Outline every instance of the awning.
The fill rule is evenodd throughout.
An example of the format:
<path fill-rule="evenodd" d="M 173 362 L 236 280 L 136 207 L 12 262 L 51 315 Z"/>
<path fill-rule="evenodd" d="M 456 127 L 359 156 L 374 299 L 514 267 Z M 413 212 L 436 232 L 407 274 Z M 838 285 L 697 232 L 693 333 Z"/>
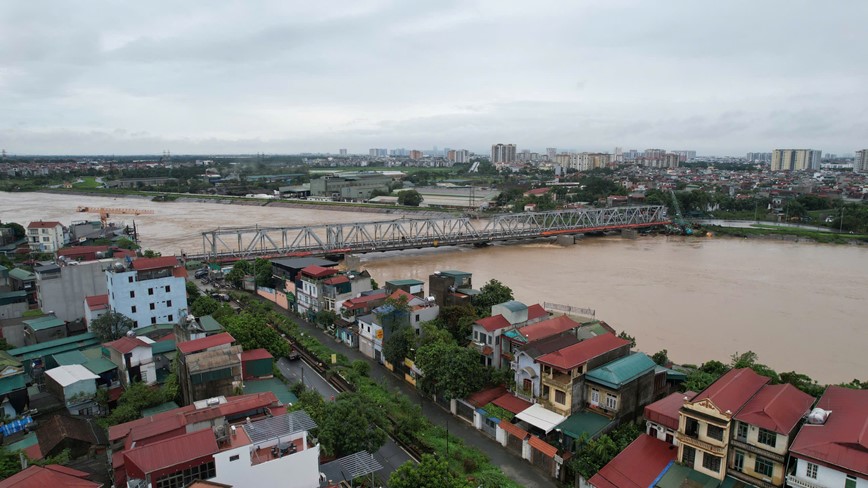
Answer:
<path fill-rule="evenodd" d="M 563 422 L 566 418 L 546 409 L 539 404 L 538 403 L 517 414 L 516 418 L 542 430 L 547 434 L 553 430 L 559 424 Z"/>

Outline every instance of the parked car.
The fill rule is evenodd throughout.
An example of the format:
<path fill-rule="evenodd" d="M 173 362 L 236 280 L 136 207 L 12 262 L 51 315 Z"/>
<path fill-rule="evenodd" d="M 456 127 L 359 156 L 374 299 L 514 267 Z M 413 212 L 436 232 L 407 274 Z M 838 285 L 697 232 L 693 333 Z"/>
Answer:
<path fill-rule="evenodd" d="M 291 360 L 296 360 L 300 358 L 299 352 L 293 347 L 288 355 L 288 359 Z"/>
<path fill-rule="evenodd" d="M 208 277 L 208 270 L 206 269 L 199 269 L 194 273 L 194 277 L 197 279 L 201 279 L 206 277 L 207 275 Z"/>
<path fill-rule="evenodd" d="M 225 302 L 229 302 L 231 301 L 231 297 L 227 294 L 223 293 L 212 293 L 210 296 L 216 300 Z"/>

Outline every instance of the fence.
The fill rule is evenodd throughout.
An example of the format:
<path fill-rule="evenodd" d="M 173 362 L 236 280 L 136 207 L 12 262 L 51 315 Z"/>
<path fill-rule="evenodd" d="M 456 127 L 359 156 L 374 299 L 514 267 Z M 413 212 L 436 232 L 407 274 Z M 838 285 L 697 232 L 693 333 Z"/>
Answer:
<path fill-rule="evenodd" d="M 543 307 L 546 311 L 562 312 L 566 314 L 583 316 L 595 318 L 595 310 L 590 308 L 584 308 L 548 302 L 544 302 Z"/>
<path fill-rule="evenodd" d="M 472 423 L 474 419 L 474 408 L 472 405 L 461 399 L 457 399 L 457 415 L 462 418 Z"/>

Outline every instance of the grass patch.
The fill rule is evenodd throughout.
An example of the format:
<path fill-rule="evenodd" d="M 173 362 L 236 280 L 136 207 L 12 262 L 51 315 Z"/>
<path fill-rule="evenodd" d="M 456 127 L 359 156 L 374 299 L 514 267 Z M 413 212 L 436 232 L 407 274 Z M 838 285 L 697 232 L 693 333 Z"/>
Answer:
<path fill-rule="evenodd" d="M 750 228 L 720 227 L 722 226 L 706 226 L 705 229 L 717 235 L 726 235 L 738 237 L 794 237 L 808 239 L 821 243 L 840 244 L 848 244 L 854 242 L 868 243 L 868 235 L 835 233 L 812 230 L 800 228 L 784 227 L 762 224 L 757 224 Z"/>
<path fill-rule="evenodd" d="M 96 189 L 102 187 L 102 183 L 98 182 L 95 177 L 91 176 L 87 176 L 81 178 L 73 183 L 72 186 L 75 189 Z"/>

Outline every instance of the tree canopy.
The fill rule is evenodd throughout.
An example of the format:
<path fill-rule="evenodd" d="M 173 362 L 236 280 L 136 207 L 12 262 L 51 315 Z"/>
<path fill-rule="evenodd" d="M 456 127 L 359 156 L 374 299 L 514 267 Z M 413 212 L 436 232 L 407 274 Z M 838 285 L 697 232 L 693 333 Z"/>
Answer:
<path fill-rule="evenodd" d="M 492 306 L 509 301 L 514 299 L 513 290 L 496 279 L 491 279 L 480 289 L 480 293 L 472 298 L 472 304 L 476 307 L 478 315 L 483 317 L 490 315 Z"/>
<path fill-rule="evenodd" d="M 422 195 L 418 191 L 414 190 L 407 190 L 399 192 L 398 201 L 398 205 L 410 206 L 414 206 L 418 207 L 422 203 L 423 199 Z"/>
<path fill-rule="evenodd" d="M 439 341 L 420 346 L 416 355 L 416 364 L 423 372 L 420 382 L 420 387 L 427 393 L 437 393 L 446 398 L 463 398 L 485 386 L 488 376 L 486 368 L 481 361 L 481 357 L 478 351 L 449 342 Z"/>
<path fill-rule="evenodd" d="M 403 362 L 404 358 L 410 357 L 411 349 L 415 349 L 417 342 L 417 338 L 414 329 L 408 326 L 404 326 L 390 333 L 383 343 L 383 356 L 389 363 L 396 364 Z"/>
<path fill-rule="evenodd" d="M 91 330 L 103 343 L 113 341 L 122 337 L 130 330 L 134 328 L 134 322 L 126 316 L 117 312 L 110 310 L 105 314 L 93 320 L 90 325 Z"/>
<path fill-rule="evenodd" d="M 446 460 L 430 454 L 423 454 L 421 462 L 417 464 L 411 461 L 406 462 L 390 475 L 387 485 L 391 488 L 460 488 L 468 486 L 466 482 L 451 471 Z"/>
<path fill-rule="evenodd" d="M 324 416 L 318 424 L 318 437 L 324 448 L 329 454 L 339 457 L 362 451 L 375 452 L 386 442 L 386 433 L 376 425 L 383 413 L 380 407 L 365 399 L 362 395 L 355 393 L 343 393 L 333 402 L 326 402 Z"/>

